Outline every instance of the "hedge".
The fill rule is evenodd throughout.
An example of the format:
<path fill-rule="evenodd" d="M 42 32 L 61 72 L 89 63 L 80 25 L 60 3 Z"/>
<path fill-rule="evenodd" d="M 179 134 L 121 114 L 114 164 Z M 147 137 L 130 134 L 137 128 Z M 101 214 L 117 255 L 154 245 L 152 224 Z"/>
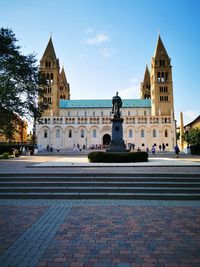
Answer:
<path fill-rule="evenodd" d="M 88 156 L 89 162 L 98 163 L 122 163 L 139 162 L 147 162 L 148 160 L 148 153 L 146 152 L 103 152 L 95 151 L 88 154 Z"/>
<path fill-rule="evenodd" d="M 27 147 L 25 148 L 27 149 L 31 149 L 32 147 L 32 145 L 30 144 L 22 145 L 24 144 L 16 144 L 12 143 L 10 144 L 0 144 L 0 154 L 3 154 L 5 152 L 9 152 L 7 153 L 13 154 L 13 150 L 16 149 L 20 151 L 20 147 L 23 146 Z"/>
<path fill-rule="evenodd" d="M 196 145 L 194 146 L 190 146 L 190 148 L 191 154 L 195 155 L 199 155 L 200 153 L 200 145 Z"/>

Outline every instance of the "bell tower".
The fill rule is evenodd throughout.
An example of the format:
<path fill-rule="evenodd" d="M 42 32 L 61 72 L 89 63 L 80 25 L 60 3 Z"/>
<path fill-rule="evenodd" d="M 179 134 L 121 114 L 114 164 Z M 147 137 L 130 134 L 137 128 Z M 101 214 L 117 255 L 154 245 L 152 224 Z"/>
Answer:
<path fill-rule="evenodd" d="M 70 100 L 70 86 L 68 82 L 67 83 L 67 79 L 65 73 L 64 67 L 63 66 L 60 74 L 60 82 L 59 89 L 60 87 L 59 95 L 59 99 L 63 99 Z"/>
<path fill-rule="evenodd" d="M 60 78 L 59 69 L 60 71 L 59 61 L 56 57 L 56 56 L 51 36 L 50 39 L 40 62 L 40 70 L 42 74 L 45 78 L 47 82 L 47 84 L 45 88 L 45 92 L 44 96 L 43 101 L 50 103 L 50 108 L 43 113 L 43 116 L 59 116 L 59 88 Z"/>
<path fill-rule="evenodd" d="M 171 60 L 168 55 L 160 36 L 159 34 L 156 48 L 155 53 L 152 59 L 151 66 L 151 72 L 150 76 L 151 82 L 151 96 L 152 116 L 164 115 L 171 116 L 173 120 L 174 118 L 174 111 L 173 94 L 173 90 L 172 71 Z"/>
<path fill-rule="evenodd" d="M 140 92 L 140 98 L 143 99 L 150 99 L 151 97 L 151 91 L 150 78 L 150 74 L 147 64 L 146 66 L 143 82 L 141 83 Z"/>

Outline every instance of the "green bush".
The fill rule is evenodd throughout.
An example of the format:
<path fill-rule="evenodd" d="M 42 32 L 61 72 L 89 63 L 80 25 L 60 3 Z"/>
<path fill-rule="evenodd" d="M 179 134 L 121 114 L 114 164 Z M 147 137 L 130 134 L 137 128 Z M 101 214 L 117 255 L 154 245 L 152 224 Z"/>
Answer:
<path fill-rule="evenodd" d="M 8 153 L 13 154 L 13 149 L 18 149 L 19 151 L 20 152 L 21 152 L 20 149 L 23 145 L 26 149 L 31 149 L 32 147 L 32 145 L 30 144 L 25 144 L 27 145 L 22 144 L 18 144 L 10 143 L 6 144 L 4 143 L 2 144 L 1 142 L 0 147 L 0 154 L 3 154 L 5 152 L 10 152 Z"/>
<path fill-rule="evenodd" d="M 2 159 L 8 159 L 10 155 L 8 152 L 4 152 L 2 155 Z"/>
<path fill-rule="evenodd" d="M 195 155 L 199 155 L 200 153 L 200 145 L 195 145 L 197 146 L 190 146 L 190 148 L 191 154 Z"/>
<path fill-rule="evenodd" d="M 122 163 L 139 162 L 147 162 L 148 160 L 148 153 L 146 152 L 98 152 L 95 151 L 88 154 L 88 156 L 89 162 L 102 163 Z"/>

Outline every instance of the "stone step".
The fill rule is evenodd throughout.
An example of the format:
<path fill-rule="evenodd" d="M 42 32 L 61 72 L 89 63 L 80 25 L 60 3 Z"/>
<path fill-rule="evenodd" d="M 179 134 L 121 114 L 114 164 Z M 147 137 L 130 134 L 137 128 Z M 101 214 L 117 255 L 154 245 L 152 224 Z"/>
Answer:
<path fill-rule="evenodd" d="M 155 200 L 200 200 L 200 194 L 176 194 L 178 193 L 173 194 L 149 193 L 95 193 L 0 193 L 0 198 L 9 199 L 126 199 Z"/>
<path fill-rule="evenodd" d="M 130 173 L 126 174 L 103 174 L 99 173 L 93 174 L 77 174 L 67 173 L 59 174 L 53 173 L 49 174 L 33 173 L 29 174 L 25 173 L 21 174 L 0 174 L 0 198 L 7 198 L 26 199 L 30 198 L 45 199 L 80 199 L 105 199 L 109 198 L 114 199 L 172 199 L 195 200 L 200 199 L 200 175 L 180 174 L 133 174 Z"/>
<path fill-rule="evenodd" d="M 163 176 L 157 177 L 152 176 L 142 177 L 128 176 L 118 177 L 117 175 L 113 177 L 108 176 L 106 177 L 94 177 L 96 176 L 88 177 L 73 177 L 69 176 L 63 177 L 48 177 L 50 176 L 44 174 L 43 176 L 31 176 L 27 175 L 26 177 L 0 177 L 0 183 L 5 182 L 124 182 L 155 182 L 178 182 L 186 182 L 190 183 L 196 182 L 200 183 L 200 176 L 198 177 L 190 177 L 189 175 L 186 177 L 178 177 L 170 176 L 172 175 L 161 177 Z"/>
<path fill-rule="evenodd" d="M 66 192 L 81 193 L 83 192 L 86 193 L 94 192 L 99 193 L 97 192 L 104 193 L 113 192 L 132 193 L 141 193 L 145 192 L 158 193 L 184 193 L 193 194 L 200 193 L 200 188 L 190 187 L 191 188 L 170 187 L 138 187 L 130 187 L 122 186 L 124 187 L 114 186 L 106 186 L 102 187 L 88 186 L 82 187 L 84 186 L 78 187 L 50 187 L 45 186 L 41 187 L 8 187 L 0 188 L 0 193 L 12 192 L 12 193 L 16 192 L 17 193 L 25 193 L 29 192 L 36 193 L 42 192 L 40 193 L 68 193 Z"/>
<path fill-rule="evenodd" d="M 112 179 L 112 178 L 116 179 L 117 178 L 129 178 L 134 179 L 132 178 L 138 179 L 147 178 L 151 179 L 151 178 L 155 179 L 164 178 L 168 179 L 179 178 L 183 179 L 186 178 L 199 178 L 200 180 L 200 174 L 174 173 L 69 173 L 71 172 L 63 173 L 58 173 L 52 172 L 54 173 L 0 173 L 0 180 L 3 179 L 23 179 L 23 178 L 27 179 L 27 177 L 30 179 L 39 179 L 43 178 L 44 180 L 47 179 L 66 179 L 81 178 L 79 179 L 86 178 L 88 179 L 93 178 L 97 179 L 102 178 L 100 179 L 108 178 Z"/>
<path fill-rule="evenodd" d="M 28 179 L 25 181 L 6 181 L 0 182 L 0 188 L 9 187 L 45 187 L 84 187 L 88 186 L 101 187 L 115 186 L 122 187 L 143 187 L 141 186 L 150 187 L 163 187 L 161 186 L 169 187 L 173 187 L 188 188 L 193 187 L 197 188 L 200 187 L 200 182 L 192 181 L 183 182 L 182 180 L 178 181 L 151 181 L 147 180 L 141 181 L 137 181 L 133 180 L 132 182 L 128 181 L 112 181 L 108 180 L 104 181 L 98 181 L 94 180 L 88 181 L 66 181 L 62 182 L 56 181 L 29 181 Z"/>

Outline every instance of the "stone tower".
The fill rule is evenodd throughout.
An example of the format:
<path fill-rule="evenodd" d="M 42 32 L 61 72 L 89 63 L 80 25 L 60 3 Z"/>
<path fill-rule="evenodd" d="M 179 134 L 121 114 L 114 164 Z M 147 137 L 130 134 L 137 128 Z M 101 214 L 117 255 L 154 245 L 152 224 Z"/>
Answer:
<path fill-rule="evenodd" d="M 155 53 L 152 59 L 151 66 L 151 72 L 150 76 L 151 82 L 151 96 L 152 112 L 152 116 L 162 115 L 172 116 L 172 119 L 174 119 L 174 111 L 173 96 L 173 92 L 172 71 L 171 60 L 168 55 L 163 43 L 159 35 L 156 48 Z"/>
<path fill-rule="evenodd" d="M 143 99 L 150 99 L 151 97 L 151 91 L 150 78 L 150 74 L 147 64 L 146 66 L 143 82 L 141 83 L 140 92 L 140 98 Z"/>
<path fill-rule="evenodd" d="M 59 93 L 59 99 L 64 99 L 69 100 L 70 98 L 70 87 L 66 77 L 64 68 L 63 66 L 61 72 L 60 76 L 60 80 Z"/>
<path fill-rule="evenodd" d="M 184 113 L 180 112 L 180 149 L 183 150 L 184 145 L 184 141 L 183 137 L 184 133 L 184 127 L 183 118 L 183 114 Z"/>
<path fill-rule="evenodd" d="M 60 74 L 60 69 L 59 60 L 56 56 L 51 36 L 50 39 L 40 62 L 40 70 L 43 75 L 44 75 L 48 85 L 46 86 L 43 101 L 46 101 L 50 103 L 50 108 L 44 112 L 43 116 L 59 116 L 59 100 L 62 99 L 69 99 L 70 97 L 70 88 L 65 75 L 64 69 L 63 67 L 61 72 Z"/>

